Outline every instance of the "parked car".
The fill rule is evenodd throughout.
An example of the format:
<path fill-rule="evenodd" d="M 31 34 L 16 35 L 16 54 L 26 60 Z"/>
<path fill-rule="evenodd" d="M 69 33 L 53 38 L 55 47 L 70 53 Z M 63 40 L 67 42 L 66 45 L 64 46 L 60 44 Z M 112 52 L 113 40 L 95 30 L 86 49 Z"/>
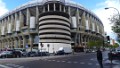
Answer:
<path fill-rule="evenodd" d="M 60 51 L 57 51 L 55 55 L 64 55 L 66 53 L 62 50 L 58 50 Z"/>
<path fill-rule="evenodd" d="M 38 55 L 38 53 L 34 51 L 29 51 L 31 52 L 27 52 L 27 56 L 30 57 L 34 57 Z"/>
<path fill-rule="evenodd" d="M 11 51 L 2 51 L 0 54 L 0 58 L 13 58 L 13 52 Z"/>
<path fill-rule="evenodd" d="M 50 55 L 49 52 L 45 51 L 43 52 L 38 52 L 38 56 L 49 56 Z"/>
<path fill-rule="evenodd" d="M 111 60 L 120 60 L 120 52 L 118 51 L 112 51 L 108 53 L 108 59 Z"/>

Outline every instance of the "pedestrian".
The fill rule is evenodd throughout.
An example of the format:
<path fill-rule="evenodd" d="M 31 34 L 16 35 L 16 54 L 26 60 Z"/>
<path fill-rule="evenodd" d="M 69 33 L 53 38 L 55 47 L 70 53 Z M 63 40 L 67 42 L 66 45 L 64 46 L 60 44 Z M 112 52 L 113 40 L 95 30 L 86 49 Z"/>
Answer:
<path fill-rule="evenodd" d="M 103 67 L 102 61 L 103 59 L 102 53 L 99 48 L 97 51 L 97 59 L 100 66 L 100 68 L 104 68 Z"/>

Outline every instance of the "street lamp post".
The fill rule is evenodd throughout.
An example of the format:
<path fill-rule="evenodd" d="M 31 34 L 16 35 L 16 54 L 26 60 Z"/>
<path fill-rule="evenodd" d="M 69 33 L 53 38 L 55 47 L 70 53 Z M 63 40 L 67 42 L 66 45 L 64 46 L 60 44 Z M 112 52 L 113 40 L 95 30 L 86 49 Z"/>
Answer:
<path fill-rule="evenodd" d="M 113 7 L 106 7 L 105 10 L 112 8 L 116 10 L 118 13 L 118 17 L 120 21 L 120 13 L 118 9 Z"/>
<path fill-rule="evenodd" d="M 118 13 L 118 20 L 116 24 L 115 22 L 116 26 L 115 24 L 116 27 L 120 26 L 119 24 L 118 26 L 117 23 L 119 23 L 120 24 L 120 13 L 118 9 L 113 7 L 107 7 L 105 8 L 106 10 L 111 8 L 115 9 Z M 114 32 L 118 34 L 120 33 L 118 32 Z"/>

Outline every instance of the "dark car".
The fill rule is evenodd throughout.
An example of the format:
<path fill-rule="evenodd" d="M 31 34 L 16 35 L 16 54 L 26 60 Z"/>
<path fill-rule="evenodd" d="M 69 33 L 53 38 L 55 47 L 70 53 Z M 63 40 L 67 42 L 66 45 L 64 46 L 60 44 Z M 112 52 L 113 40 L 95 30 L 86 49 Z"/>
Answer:
<path fill-rule="evenodd" d="M 38 55 L 38 53 L 34 51 L 29 51 L 31 52 L 27 52 L 27 56 L 30 57 L 34 57 Z"/>
<path fill-rule="evenodd" d="M 38 56 L 49 56 L 50 55 L 49 52 L 38 52 Z"/>
<path fill-rule="evenodd" d="M 62 50 L 58 51 L 57 51 L 55 55 L 64 55 L 66 53 Z"/>
<path fill-rule="evenodd" d="M 13 58 L 13 52 L 11 51 L 2 51 L 0 54 L 0 58 Z"/>
<path fill-rule="evenodd" d="M 114 52 L 109 52 L 108 55 L 108 59 L 111 60 L 120 60 L 120 52 L 116 51 L 112 51 Z"/>

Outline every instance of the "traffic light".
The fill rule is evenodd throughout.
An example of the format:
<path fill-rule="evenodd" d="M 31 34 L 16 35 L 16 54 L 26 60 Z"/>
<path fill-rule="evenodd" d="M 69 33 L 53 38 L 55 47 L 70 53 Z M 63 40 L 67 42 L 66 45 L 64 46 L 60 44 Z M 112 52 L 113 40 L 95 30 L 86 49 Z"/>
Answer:
<path fill-rule="evenodd" d="M 110 36 L 105 37 L 107 38 L 107 42 L 110 43 Z"/>
<path fill-rule="evenodd" d="M 107 36 L 107 40 L 110 41 L 110 36 Z"/>

